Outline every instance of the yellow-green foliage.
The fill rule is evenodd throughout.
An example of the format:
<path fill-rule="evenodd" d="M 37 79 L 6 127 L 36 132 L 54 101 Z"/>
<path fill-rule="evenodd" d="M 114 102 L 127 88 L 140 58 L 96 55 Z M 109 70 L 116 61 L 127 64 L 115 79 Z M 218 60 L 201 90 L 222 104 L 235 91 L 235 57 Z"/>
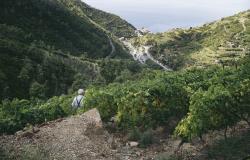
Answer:
<path fill-rule="evenodd" d="M 72 114 L 71 104 L 73 97 L 74 96 L 62 96 L 60 97 L 54 97 L 50 99 L 46 102 L 39 100 L 23 100 L 15 99 L 11 101 L 7 100 L 3 101 L 0 105 L 0 133 L 14 133 L 19 130 L 23 129 L 27 124 L 31 124 L 33 125 L 42 123 L 48 121 L 54 120 L 58 118 L 64 117 Z"/>
<path fill-rule="evenodd" d="M 242 120 L 249 122 L 250 109 L 249 108 L 249 74 L 249 61 L 237 69 L 233 68 L 212 67 L 208 69 L 200 69 L 194 68 L 190 70 L 181 71 L 173 73 L 155 72 L 144 75 L 140 80 L 127 82 L 122 84 L 113 84 L 103 88 L 97 88 L 93 89 L 86 96 L 85 103 L 87 108 L 98 108 L 101 112 L 101 116 L 107 121 L 115 115 L 118 126 L 122 129 L 133 128 L 137 127 L 144 129 L 161 125 L 168 125 L 169 118 L 174 117 L 180 120 L 175 132 L 175 134 L 184 138 L 188 139 L 196 136 L 200 136 L 210 130 L 226 128 Z"/>
<path fill-rule="evenodd" d="M 250 12 L 246 11 L 230 17 L 224 18 L 218 21 L 213 22 L 202 26 L 188 29 L 175 29 L 164 33 L 150 34 L 143 36 L 144 37 L 135 38 L 134 43 L 136 45 L 153 45 L 151 52 L 155 58 L 174 69 L 180 69 L 192 66 L 205 66 L 217 64 L 216 63 L 217 60 L 224 61 L 225 54 L 224 50 L 230 49 L 234 49 L 233 54 L 237 56 L 232 56 L 231 52 L 226 52 L 226 56 L 228 57 L 227 61 L 235 61 L 235 58 L 242 57 L 248 52 L 250 39 L 249 37 L 250 23 Z"/>
<path fill-rule="evenodd" d="M 94 108 L 98 109 L 104 121 L 108 121 L 111 117 L 115 117 L 116 122 L 121 129 L 129 129 L 138 128 L 145 130 L 152 127 L 162 126 L 168 126 L 169 120 L 174 117 L 180 122 L 175 130 L 175 134 L 183 138 L 188 139 L 196 136 L 200 136 L 210 130 L 221 129 L 231 126 L 238 122 L 243 120 L 250 124 L 249 121 L 250 109 L 249 105 L 250 87 L 250 80 L 249 60 L 241 64 L 238 69 L 232 68 L 223 69 L 220 67 L 212 67 L 208 69 L 193 69 L 176 72 L 169 72 L 156 71 L 143 74 L 138 80 L 129 81 L 122 83 L 114 83 L 104 87 L 95 87 L 87 89 L 84 101 L 84 108 L 78 111 L 79 114 L 89 109 Z M 13 101 L 4 100 L 0 106 L 0 119 L 1 133 L 13 133 L 18 130 L 23 128 L 27 123 L 36 124 L 74 114 L 71 109 L 70 105 L 73 99 L 73 95 L 69 96 L 54 97 L 45 102 L 35 99 L 31 101 L 14 99 Z"/>

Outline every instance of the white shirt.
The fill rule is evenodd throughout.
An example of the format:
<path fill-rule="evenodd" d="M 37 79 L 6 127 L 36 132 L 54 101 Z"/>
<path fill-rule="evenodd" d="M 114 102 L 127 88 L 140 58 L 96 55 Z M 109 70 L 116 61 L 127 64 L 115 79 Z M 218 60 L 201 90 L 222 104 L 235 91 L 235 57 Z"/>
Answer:
<path fill-rule="evenodd" d="M 79 108 L 83 106 L 82 103 L 84 99 L 84 96 L 83 95 L 79 95 L 75 97 L 72 103 L 72 107 L 77 108 Z"/>

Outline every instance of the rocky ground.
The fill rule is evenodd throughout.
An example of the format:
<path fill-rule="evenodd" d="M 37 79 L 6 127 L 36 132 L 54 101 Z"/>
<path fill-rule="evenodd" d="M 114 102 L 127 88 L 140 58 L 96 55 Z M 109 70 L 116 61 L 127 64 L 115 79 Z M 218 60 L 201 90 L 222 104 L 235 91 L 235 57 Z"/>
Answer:
<path fill-rule="evenodd" d="M 199 140 L 195 140 L 191 143 L 184 143 L 180 148 L 179 146 L 182 141 L 171 138 L 160 139 L 154 144 L 147 148 L 139 148 L 137 142 L 127 142 L 124 137 L 109 133 L 103 126 L 99 113 L 95 108 L 82 115 L 73 116 L 68 118 L 58 120 L 41 125 L 37 127 L 33 127 L 28 130 L 16 132 L 16 135 L 0 137 L 0 150 L 13 157 L 9 159 L 37 159 L 66 160 L 141 160 L 160 159 L 158 155 L 163 155 L 166 157 L 174 154 L 183 155 L 185 154 L 186 159 L 207 159 L 207 154 L 203 149 L 209 144 L 205 142 L 212 142 L 211 139 L 219 139 L 222 135 L 217 133 L 209 134 L 204 137 L 204 142 L 200 142 Z M 0 159 L 7 159 L 5 156 L 0 154 Z M 248 130 L 244 126 L 243 129 Z"/>

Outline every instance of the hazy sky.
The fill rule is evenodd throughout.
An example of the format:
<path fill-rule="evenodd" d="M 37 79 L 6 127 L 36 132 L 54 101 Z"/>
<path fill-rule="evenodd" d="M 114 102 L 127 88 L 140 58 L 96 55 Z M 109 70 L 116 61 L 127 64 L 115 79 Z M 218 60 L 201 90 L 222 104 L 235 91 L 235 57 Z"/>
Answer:
<path fill-rule="evenodd" d="M 185 27 L 196 26 L 219 19 L 223 17 L 232 15 L 245 10 L 250 9 L 250 0 L 83 0 L 83 1 L 96 8 L 109 12 L 116 14 L 123 18 L 138 28 L 145 27 L 149 28 L 153 32 L 165 31 L 172 28 L 181 27 Z"/>

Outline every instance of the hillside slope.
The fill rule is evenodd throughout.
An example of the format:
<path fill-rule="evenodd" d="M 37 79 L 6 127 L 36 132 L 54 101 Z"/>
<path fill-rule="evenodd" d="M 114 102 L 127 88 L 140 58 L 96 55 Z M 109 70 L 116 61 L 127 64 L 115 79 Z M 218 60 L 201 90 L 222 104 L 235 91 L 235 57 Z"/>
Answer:
<path fill-rule="evenodd" d="M 135 39 L 134 42 L 135 45 L 152 45 L 151 51 L 152 55 L 157 59 L 168 66 L 174 69 L 179 69 L 188 67 L 193 66 L 206 66 L 216 64 L 218 61 L 226 63 L 232 63 L 237 62 L 238 59 L 243 57 L 249 52 L 250 32 L 250 11 L 246 11 L 235 15 L 230 17 L 222 18 L 221 20 L 206 24 L 200 27 L 193 28 L 187 29 L 174 29 L 168 32 L 155 34 L 149 34 Z"/>
<path fill-rule="evenodd" d="M 24 43 L 29 44 L 32 42 L 42 42 L 46 45 L 51 46 L 64 52 L 68 52 L 73 55 L 77 56 L 82 55 L 92 58 L 98 58 L 105 57 L 109 55 L 112 49 L 109 36 L 105 30 L 94 24 L 92 20 L 86 16 L 84 12 L 80 10 L 75 10 L 75 8 L 81 8 L 74 1 L 56 0 L 57 1 L 39 0 L 27 0 L 21 1 L 11 0 L 2 2 L 0 10 L 1 17 L 0 24 L 4 24 L 10 27 L 14 26 L 25 33 L 25 37 L 19 37 L 19 40 L 22 39 Z M 119 49 L 120 52 L 124 53 L 123 49 Z M 83 3 L 80 4 L 84 5 Z"/>
<path fill-rule="evenodd" d="M 9 160 L 17 158 L 21 160 L 34 159 L 45 159 L 52 160 L 56 159 L 71 160 L 118 160 L 133 159 L 137 160 L 142 159 L 152 159 L 158 153 L 153 151 L 136 148 L 133 148 L 122 143 L 121 139 L 108 132 L 102 125 L 99 113 L 95 108 L 83 114 L 62 119 L 61 119 L 43 124 L 39 127 L 30 128 L 25 131 L 19 131 L 14 135 L 4 136 L 0 136 L 0 160 Z"/>
<path fill-rule="evenodd" d="M 171 137 L 166 138 L 166 131 L 154 130 L 154 136 L 160 139 L 160 141 L 146 148 L 142 148 L 137 146 L 131 146 L 131 144 L 137 142 L 129 142 L 126 136 L 122 138 L 122 134 L 120 135 L 108 132 L 103 126 L 98 110 L 92 109 L 83 114 L 54 120 L 35 127 L 27 127 L 23 130 L 18 132 L 14 135 L 0 135 L 0 160 L 11 160 L 15 159 L 22 160 L 30 160 L 28 159 L 41 160 L 45 159 L 48 160 L 60 159 L 65 160 L 126 160 L 131 159 L 135 160 L 150 159 L 162 160 L 163 159 L 201 160 L 218 159 L 236 160 L 249 157 L 247 153 L 249 153 L 249 128 L 244 123 L 240 123 L 230 131 L 233 136 L 223 141 L 223 131 L 218 131 L 204 135 L 203 138 L 204 141 L 195 141 L 178 146 L 182 140 Z M 241 132 L 235 136 L 235 130 Z"/>
<path fill-rule="evenodd" d="M 126 21 L 120 18 L 119 16 L 109 13 L 96 9 L 84 3 L 80 3 L 80 5 L 79 5 L 83 11 L 86 15 L 87 16 L 94 21 L 99 24 L 104 28 L 109 31 L 113 34 L 118 37 L 124 37 L 129 38 L 135 36 L 135 32 L 136 28 L 132 25 Z"/>
<path fill-rule="evenodd" d="M 88 12 L 82 8 L 87 5 L 78 0 L 24 0 L 20 1 L 16 0 L 10 0 L 6 1 L 2 1 L 0 7 L 0 55 L 0 85 L 2 89 L 0 92 L 0 99 L 11 98 L 27 98 L 36 97 L 44 99 L 56 95 L 60 95 L 68 92 L 70 88 L 86 87 L 90 84 L 102 84 L 115 79 L 123 69 L 133 63 L 132 59 L 114 34 L 107 30 L 100 24 L 87 16 Z M 120 71 L 112 73 L 112 79 L 105 79 L 106 75 L 102 75 L 109 72 L 107 67 L 121 60 L 121 64 L 115 68 Z M 103 22 L 106 21 L 105 16 L 117 18 L 118 17 L 107 13 L 103 16 L 101 11 L 94 10 L 96 15 L 100 14 Z M 126 22 L 118 18 L 118 21 Z M 108 64 L 106 60 L 110 60 Z"/>
<path fill-rule="evenodd" d="M 11 147 L 13 152 L 12 154 L 21 159 L 28 159 L 29 157 L 32 159 L 42 158 L 43 159 L 89 159 L 117 159 L 112 150 L 108 140 L 110 136 L 107 131 L 100 127 L 96 128 L 95 124 L 102 125 L 89 117 L 87 112 L 86 114 L 72 117 L 65 119 L 60 119 L 56 121 L 45 124 L 39 128 L 32 130 L 34 131 L 19 132 L 12 143 L 5 143 L 5 140 L 15 138 L 11 136 L 4 138 L 0 139 L 1 143 L 0 147 L 2 152 L 3 148 L 2 144 L 5 144 L 8 149 L 11 149 L 7 147 L 7 146 Z M 90 116 L 95 116 L 96 120 L 100 119 L 100 115 L 98 116 L 99 113 L 95 112 Z M 11 159 L 12 158 L 7 156 L 6 159 Z M 14 146 L 21 146 L 17 147 Z"/>

